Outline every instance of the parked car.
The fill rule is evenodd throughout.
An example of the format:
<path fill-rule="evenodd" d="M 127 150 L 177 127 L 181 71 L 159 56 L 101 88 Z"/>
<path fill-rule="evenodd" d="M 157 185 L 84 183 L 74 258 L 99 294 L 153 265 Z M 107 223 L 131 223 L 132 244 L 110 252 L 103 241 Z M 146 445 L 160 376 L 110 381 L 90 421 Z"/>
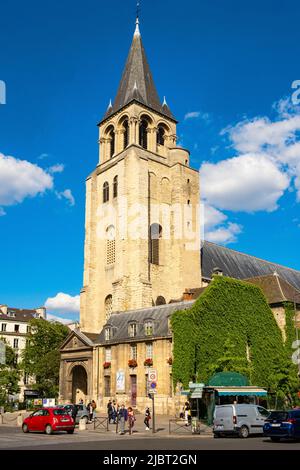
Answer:
<path fill-rule="evenodd" d="M 246 438 L 251 434 L 263 434 L 263 428 L 266 418 L 269 416 L 270 412 L 261 406 L 249 404 L 232 404 L 228 405 L 216 405 L 214 413 L 213 429 L 214 437 L 220 437 L 227 434 L 235 434 L 242 438 Z"/>
<path fill-rule="evenodd" d="M 88 410 L 86 406 L 82 404 L 69 404 L 65 405 L 62 405 L 63 409 L 67 411 L 73 418 L 74 419 L 75 417 L 75 423 L 78 424 L 81 418 L 82 419 L 83 419 L 86 424 L 89 420 L 89 414 Z"/>
<path fill-rule="evenodd" d="M 49 435 L 56 431 L 65 431 L 69 434 L 73 434 L 75 426 L 75 423 L 73 419 L 66 411 L 61 408 L 55 407 L 49 407 L 37 410 L 28 417 L 24 419 L 22 427 L 23 432 L 26 433 L 32 431 L 37 431 L 44 432 Z"/>
<path fill-rule="evenodd" d="M 266 421 L 263 428 L 264 436 L 269 437 L 275 442 L 279 442 L 281 438 L 300 439 L 300 409 L 295 410 L 285 411 L 272 411 Z"/>

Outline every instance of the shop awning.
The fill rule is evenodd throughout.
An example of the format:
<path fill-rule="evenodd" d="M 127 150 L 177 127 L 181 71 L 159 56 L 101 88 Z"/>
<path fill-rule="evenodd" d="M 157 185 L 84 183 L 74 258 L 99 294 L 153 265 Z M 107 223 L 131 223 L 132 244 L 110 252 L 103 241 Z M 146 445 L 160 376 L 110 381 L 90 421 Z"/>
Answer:
<path fill-rule="evenodd" d="M 215 391 L 217 391 L 219 396 L 267 396 L 267 392 L 265 389 L 256 387 L 239 387 L 235 388 L 231 387 L 214 387 Z"/>

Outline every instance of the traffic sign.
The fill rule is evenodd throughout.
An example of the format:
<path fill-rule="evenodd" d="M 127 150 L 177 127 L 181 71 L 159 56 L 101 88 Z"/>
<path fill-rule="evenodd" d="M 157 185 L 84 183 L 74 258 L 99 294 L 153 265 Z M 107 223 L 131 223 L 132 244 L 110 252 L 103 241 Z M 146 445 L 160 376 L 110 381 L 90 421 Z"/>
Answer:
<path fill-rule="evenodd" d="M 155 383 L 154 381 L 150 383 L 150 388 L 152 389 L 156 389 L 156 385 L 157 387 L 156 381 Z"/>
<path fill-rule="evenodd" d="M 157 370 L 155 369 L 149 369 L 148 376 L 148 380 L 151 382 L 157 382 Z"/>

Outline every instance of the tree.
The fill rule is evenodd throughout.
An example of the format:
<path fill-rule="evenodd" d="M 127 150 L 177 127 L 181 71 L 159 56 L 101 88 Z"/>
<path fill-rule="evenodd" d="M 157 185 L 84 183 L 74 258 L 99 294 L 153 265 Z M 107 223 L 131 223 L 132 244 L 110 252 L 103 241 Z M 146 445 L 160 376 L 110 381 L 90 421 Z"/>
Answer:
<path fill-rule="evenodd" d="M 208 369 L 211 376 L 219 372 L 235 372 L 245 376 L 250 380 L 251 374 L 251 365 L 246 358 L 238 355 L 236 351 L 235 342 L 230 338 L 225 339 L 223 355 L 218 358 L 215 363 L 211 364 Z"/>
<path fill-rule="evenodd" d="M 8 344 L 6 344 L 5 359 L 5 364 L 0 364 L 0 404 L 3 405 L 7 403 L 8 399 L 8 395 L 18 393 L 20 389 L 18 384 L 20 377 L 20 372 L 15 352 Z M 7 342 L 2 339 L 5 343 Z"/>
<path fill-rule="evenodd" d="M 33 319 L 30 323 L 30 332 L 27 336 L 27 340 L 26 347 L 23 353 L 23 361 L 22 366 L 25 372 L 35 377 L 35 383 L 32 387 L 39 392 L 41 397 L 58 397 L 59 373 L 60 357 L 59 348 L 66 337 L 69 333 L 69 329 L 63 324 L 56 322 L 49 322 L 42 319 Z"/>
<path fill-rule="evenodd" d="M 274 362 L 274 364 L 270 371 L 269 378 L 269 390 L 275 397 L 276 402 L 275 406 L 285 406 L 283 407 L 288 408 L 300 402 L 297 395 L 299 388 L 299 379 L 297 373 L 297 366 L 293 364 L 290 357 L 287 355 L 285 356 L 278 356 Z"/>

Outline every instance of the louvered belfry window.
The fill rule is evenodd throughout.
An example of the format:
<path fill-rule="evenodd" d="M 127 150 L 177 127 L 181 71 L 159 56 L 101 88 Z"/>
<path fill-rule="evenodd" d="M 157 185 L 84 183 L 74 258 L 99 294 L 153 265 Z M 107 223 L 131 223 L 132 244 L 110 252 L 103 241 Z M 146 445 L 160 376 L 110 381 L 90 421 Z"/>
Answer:
<path fill-rule="evenodd" d="M 118 195 L 118 176 L 116 175 L 113 180 L 113 196 L 115 199 Z"/>
<path fill-rule="evenodd" d="M 107 265 L 111 265 L 115 263 L 115 229 L 112 225 L 107 228 L 106 233 L 106 263 Z"/>
<path fill-rule="evenodd" d="M 147 121 L 143 119 L 141 122 L 139 129 L 139 143 L 142 148 L 147 149 L 147 131 L 148 125 Z"/>
<path fill-rule="evenodd" d="M 129 137 L 128 139 L 129 135 L 129 131 L 128 120 L 126 119 L 123 124 L 124 130 L 125 130 L 124 133 L 124 142 L 123 149 L 127 149 L 126 148 L 128 145 Z"/>
<path fill-rule="evenodd" d="M 107 202 L 109 199 L 109 184 L 108 182 L 104 182 L 103 187 L 103 203 Z"/>
<path fill-rule="evenodd" d="M 159 265 L 160 255 L 160 241 L 162 234 L 162 227 L 158 224 L 152 224 L 150 228 L 150 263 L 157 265 Z"/>

